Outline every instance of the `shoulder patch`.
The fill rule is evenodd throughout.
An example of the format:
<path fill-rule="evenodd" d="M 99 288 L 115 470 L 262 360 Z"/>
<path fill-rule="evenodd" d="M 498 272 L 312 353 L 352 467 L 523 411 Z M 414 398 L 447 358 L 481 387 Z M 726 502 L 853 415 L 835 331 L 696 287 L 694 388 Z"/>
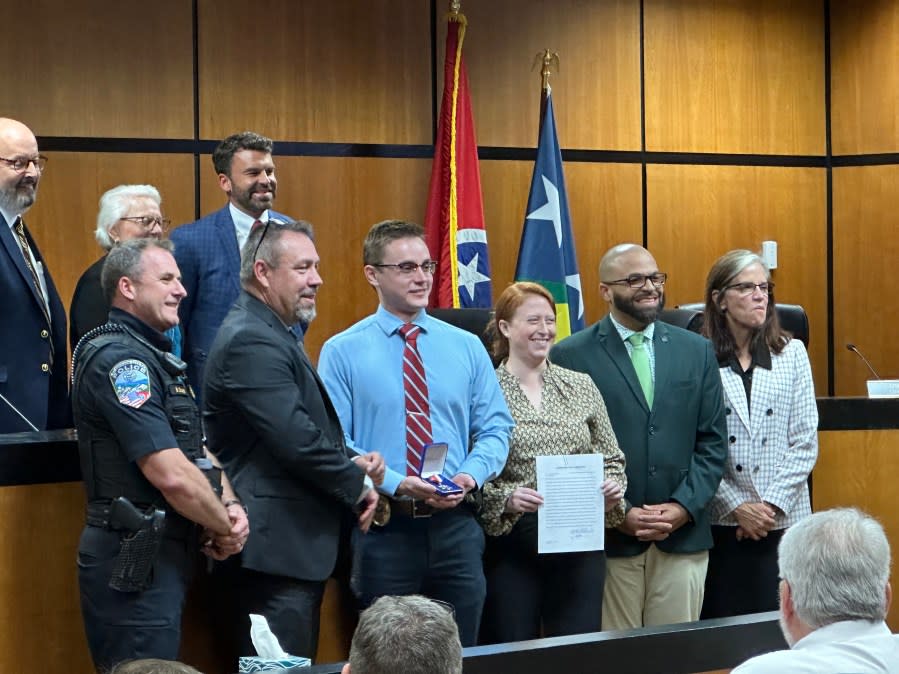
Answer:
<path fill-rule="evenodd" d="M 124 405 L 135 408 L 140 408 L 151 396 L 150 382 L 147 365 L 142 361 L 135 359 L 129 359 L 119 362 L 113 366 L 109 373 L 109 377 L 115 394 L 119 402 Z"/>

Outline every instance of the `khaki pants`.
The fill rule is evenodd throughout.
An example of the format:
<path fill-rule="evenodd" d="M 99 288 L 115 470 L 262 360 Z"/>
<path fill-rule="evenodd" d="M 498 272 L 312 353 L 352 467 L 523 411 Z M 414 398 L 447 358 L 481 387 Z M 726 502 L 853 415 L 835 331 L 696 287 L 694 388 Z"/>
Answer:
<path fill-rule="evenodd" d="M 626 629 L 693 621 L 698 620 L 703 603 L 705 579 L 708 565 L 708 551 L 686 554 L 671 554 L 660 551 L 653 543 L 644 553 L 633 557 L 608 557 L 603 606 L 602 626 L 604 630 Z"/>

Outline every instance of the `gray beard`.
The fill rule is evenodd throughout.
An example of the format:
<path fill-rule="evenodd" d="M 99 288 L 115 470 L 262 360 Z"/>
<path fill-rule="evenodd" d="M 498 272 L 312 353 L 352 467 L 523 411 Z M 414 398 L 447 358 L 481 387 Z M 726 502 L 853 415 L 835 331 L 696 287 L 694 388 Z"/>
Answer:
<path fill-rule="evenodd" d="M 36 188 L 31 194 L 20 193 L 18 189 L 14 187 L 9 190 L 0 191 L 0 209 L 8 213 L 23 214 L 28 211 L 35 201 L 36 197 Z"/>
<path fill-rule="evenodd" d="M 297 319 L 307 325 L 311 323 L 315 318 L 317 314 L 315 306 L 305 308 L 297 308 L 296 313 Z"/>

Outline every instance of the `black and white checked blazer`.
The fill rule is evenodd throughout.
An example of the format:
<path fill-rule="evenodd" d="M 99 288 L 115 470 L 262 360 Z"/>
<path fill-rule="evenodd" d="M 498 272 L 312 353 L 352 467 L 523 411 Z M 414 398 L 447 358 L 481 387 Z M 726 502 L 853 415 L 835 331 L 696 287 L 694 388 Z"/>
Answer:
<path fill-rule="evenodd" d="M 742 379 L 729 365 L 720 368 L 727 418 L 729 454 L 723 478 L 709 508 L 713 524 L 737 526 L 737 520 L 731 513 L 740 503 L 765 501 L 783 510 L 776 517 L 776 529 L 787 528 L 812 512 L 807 481 L 816 461 L 818 450 L 817 428 L 818 414 L 810 364 L 804 345 L 797 339 L 791 339 L 779 355 L 772 354 L 772 370 L 756 367 L 753 374 L 750 411 Z"/>

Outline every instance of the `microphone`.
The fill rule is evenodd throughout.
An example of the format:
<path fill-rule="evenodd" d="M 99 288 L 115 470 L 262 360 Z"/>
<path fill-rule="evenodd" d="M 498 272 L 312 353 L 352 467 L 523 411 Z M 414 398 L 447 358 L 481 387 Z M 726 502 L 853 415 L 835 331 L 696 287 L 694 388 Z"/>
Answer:
<path fill-rule="evenodd" d="M 32 430 L 36 432 L 40 432 L 40 430 L 14 405 L 2 394 L 0 394 L 0 399 L 28 425 Z"/>
<path fill-rule="evenodd" d="M 868 360 L 856 346 L 855 344 L 851 343 L 847 343 L 846 348 L 850 351 L 854 353 L 864 362 L 868 369 L 869 369 L 876 379 L 882 379 L 880 376 Z"/>

